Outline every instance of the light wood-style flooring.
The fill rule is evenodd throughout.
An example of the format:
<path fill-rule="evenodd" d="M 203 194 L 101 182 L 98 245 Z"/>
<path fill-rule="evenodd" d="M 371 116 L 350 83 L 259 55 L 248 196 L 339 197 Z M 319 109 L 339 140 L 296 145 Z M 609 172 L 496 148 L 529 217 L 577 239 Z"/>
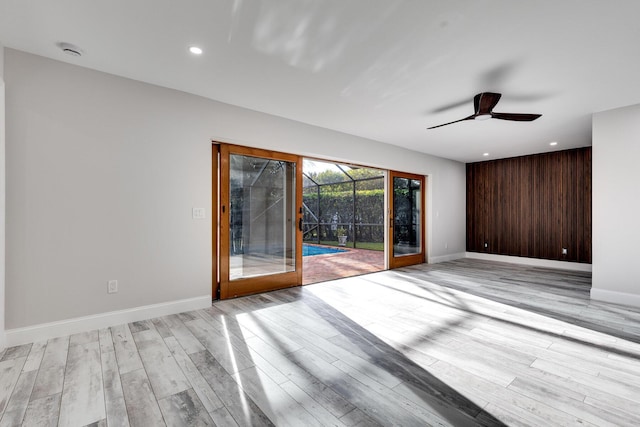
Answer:
<path fill-rule="evenodd" d="M 435 265 L 422 265 L 214 303 L 211 308 L 128 324 L 11 348 L 0 354 L 0 426 L 208 426 L 428 426 L 506 425 L 525 426 L 640 426 L 640 310 L 589 301 L 590 274 L 464 259 Z"/>

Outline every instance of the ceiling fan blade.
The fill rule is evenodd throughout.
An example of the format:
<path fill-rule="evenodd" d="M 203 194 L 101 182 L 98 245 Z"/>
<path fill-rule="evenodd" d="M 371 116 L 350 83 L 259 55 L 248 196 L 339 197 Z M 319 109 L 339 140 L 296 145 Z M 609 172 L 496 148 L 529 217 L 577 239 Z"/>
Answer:
<path fill-rule="evenodd" d="M 433 129 L 448 125 L 456 123 L 463 121 L 470 120 L 474 119 L 475 116 L 473 115 L 465 118 L 439 125 L 427 128 L 428 129 Z"/>
<path fill-rule="evenodd" d="M 453 102 L 446 105 L 443 105 L 434 109 L 428 112 L 434 114 L 443 112 L 468 104 L 469 100 L 470 99 L 466 98 L 455 102 Z"/>
<path fill-rule="evenodd" d="M 467 120 L 480 120 L 490 118 L 513 121 L 532 121 L 542 116 L 541 114 L 502 113 L 494 113 L 493 109 L 497 104 L 501 98 L 502 94 L 491 92 L 482 92 L 474 96 L 474 103 L 475 113 L 472 115 L 462 119 L 427 128 L 428 129 L 433 129 Z"/>
<path fill-rule="evenodd" d="M 474 101 L 475 115 L 481 115 L 490 114 L 495 106 L 501 98 L 501 94 L 497 93 L 487 92 L 482 93 L 478 94 L 474 97 Z"/>
<path fill-rule="evenodd" d="M 530 114 L 508 113 L 491 113 L 492 118 L 497 119 L 515 121 L 532 121 L 542 116 L 541 114 Z"/>

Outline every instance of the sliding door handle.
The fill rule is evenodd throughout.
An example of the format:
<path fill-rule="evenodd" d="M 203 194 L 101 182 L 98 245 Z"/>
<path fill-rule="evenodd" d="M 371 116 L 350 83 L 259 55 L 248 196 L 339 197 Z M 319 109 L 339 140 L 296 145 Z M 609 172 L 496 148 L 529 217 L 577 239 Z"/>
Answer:
<path fill-rule="evenodd" d="M 301 217 L 299 220 L 299 229 L 302 233 L 303 229 L 303 220 Z"/>

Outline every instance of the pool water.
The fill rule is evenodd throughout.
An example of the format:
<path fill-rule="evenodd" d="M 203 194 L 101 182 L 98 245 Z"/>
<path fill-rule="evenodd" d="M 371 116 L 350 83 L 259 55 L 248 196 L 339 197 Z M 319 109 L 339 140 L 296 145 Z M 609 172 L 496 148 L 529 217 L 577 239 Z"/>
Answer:
<path fill-rule="evenodd" d="M 303 256 L 309 256 L 329 254 L 344 252 L 347 250 L 329 247 L 317 246 L 303 244 Z"/>

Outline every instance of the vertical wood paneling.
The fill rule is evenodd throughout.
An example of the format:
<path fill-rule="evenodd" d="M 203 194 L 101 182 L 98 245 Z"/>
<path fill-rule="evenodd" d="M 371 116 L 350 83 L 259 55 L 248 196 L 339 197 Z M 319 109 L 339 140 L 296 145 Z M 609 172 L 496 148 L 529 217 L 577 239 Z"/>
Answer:
<path fill-rule="evenodd" d="M 547 206 L 546 210 L 549 214 L 550 222 L 547 251 L 547 258 L 552 259 L 562 260 L 562 231 L 564 226 L 563 215 L 564 215 L 563 208 L 562 178 L 563 162 L 565 161 L 563 151 L 558 154 L 552 153 L 546 155 L 547 163 L 551 165 L 547 169 L 547 183 L 549 191 L 552 196 L 553 203 L 550 209 Z"/>
<path fill-rule="evenodd" d="M 489 237 L 489 249 L 496 253 L 500 253 L 499 236 L 503 231 L 501 228 L 501 220 L 503 212 L 501 205 L 501 192 L 500 185 L 502 181 L 502 174 L 503 170 L 495 167 L 489 167 L 489 193 L 491 198 L 490 209 L 491 214 L 490 219 L 490 223 L 488 231 Z"/>
<path fill-rule="evenodd" d="M 484 248 L 484 243 L 488 243 L 488 228 L 489 210 L 488 206 L 490 202 L 490 195 L 488 191 L 489 180 L 488 173 L 488 164 L 482 164 L 479 166 L 480 172 L 480 176 L 477 185 L 480 192 L 478 201 L 480 206 L 480 211 L 475 215 L 480 225 L 479 239 L 478 244 L 482 251 L 487 251 L 488 249 Z"/>
<path fill-rule="evenodd" d="M 467 251 L 591 263 L 591 147 L 499 160 L 467 164 Z M 562 248 L 567 248 L 567 255 L 562 255 Z"/>
<path fill-rule="evenodd" d="M 544 257 L 544 249 L 541 245 L 541 241 L 545 238 L 539 234 L 544 220 L 545 212 L 539 207 L 540 196 L 544 191 L 543 171 L 541 167 L 542 163 L 542 156 L 536 156 L 532 158 L 532 190 L 533 194 L 532 203 L 528 209 L 532 218 L 533 254 L 534 257 Z"/>
<path fill-rule="evenodd" d="M 517 214 L 520 217 L 519 240 L 515 240 L 520 244 L 516 255 L 527 257 L 532 257 L 534 253 L 534 234 L 533 230 L 534 218 L 532 210 L 534 195 L 532 182 L 533 180 L 533 162 L 521 156 L 518 160 L 520 172 L 518 178 L 516 190 L 519 196 L 515 195 L 518 199 Z"/>
<path fill-rule="evenodd" d="M 591 246 L 592 242 L 591 238 L 592 216 L 592 154 L 591 150 L 585 150 L 578 153 L 579 172 L 577 180 L 578 204 L 578 238 L 579 242 L 577 251 L 578 255 L 577 257 L 579 262 L 591 262 L 592 252 Z"/>
<path fill-rule="evenodd" d="M 476 235 L 475 228 L 475 221 L 468 219 L 472 218 L 475 211 L 475 199 L 476 193 L 474 190 L 475 185 L 474 174 L 474 164 L 466 164 L 466 219 L 467 217 L 466 226 L 466 248 L 475 247 L 475 242 L 474 240 Z"/>
<path fill-rule="evenodd" d="M 577 183 L 579 166 L 578 161 L 578 152 L 574 150 L 563 152 L 564 159 L 562 167 L 562 190 L 563 194 L 562 203 L 562 211 L 564 214 L 562 232 L 562 247 L 567 249 L 567 254 L 561 256 L 561 260 L 572 261 L 578 261 L 578 251 L 579 243 L 578 234 L 580 225 L 578 219 L 578 197 L 579 187 Z"/>
<path fill-rule="evenodd" d="M 499 207 L 501 213 L 496 231 L 498 238 L 498 253 L 505 255 L 509 255 L 514 241 L 518 240 L 520 226 L 522 219 L 518 208 L 519 204 L 519 200 L 518 193 L 511 190 L 516 183 L 519 172 L 519 160 L 515 158 L 505 160 L 506 167 L 502 169 L 498 190 L 500 202 Z"/>

